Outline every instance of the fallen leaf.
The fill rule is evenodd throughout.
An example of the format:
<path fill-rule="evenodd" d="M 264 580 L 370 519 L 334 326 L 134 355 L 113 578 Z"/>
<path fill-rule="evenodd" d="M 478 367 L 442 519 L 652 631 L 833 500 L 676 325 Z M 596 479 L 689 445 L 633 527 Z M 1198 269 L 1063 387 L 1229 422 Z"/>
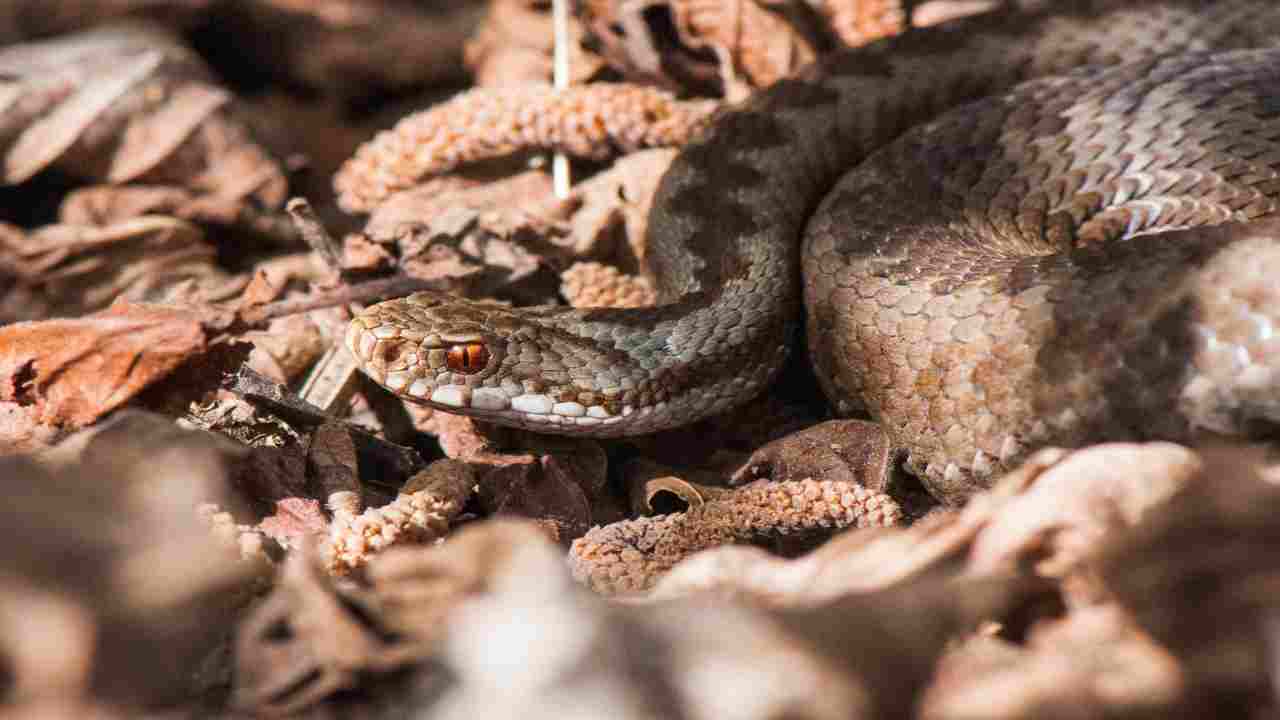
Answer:
<path fill-rule="evenodd" d="M 85 318 L 19 323 L 0 328 L 0 401 L 35 410 L 34 420 L 46 426 L 73 427 L 85 426 L 127 402 L 138 393 L 208 347 L 208 340 L 200 316 L 191 311 L 161 306 L 120 303 L 105 311 Z"/>

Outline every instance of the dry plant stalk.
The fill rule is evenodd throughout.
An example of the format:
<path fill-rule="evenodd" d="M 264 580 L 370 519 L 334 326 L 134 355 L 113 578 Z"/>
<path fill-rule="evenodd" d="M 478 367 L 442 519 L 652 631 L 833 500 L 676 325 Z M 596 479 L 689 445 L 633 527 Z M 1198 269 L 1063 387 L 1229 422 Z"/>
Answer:
<path fill-rule="evenodd" d="M 797 481 L 778 482 L 760 481 L 720 494 L 683 513 L 621 521 L 595 528 L 574 542 L 569 555 L 575 577 L 599 593 L 610 594 L 637 592 L 649 589 L 669 569 L 693 553 L 713 547 L 772 536 L 836 530 L 853 527 L 889 527 L 901 521 L 901 509 L 889 495 L 871 491 L 856 483 L 808 479 Z"/>
<path fill-rule="evenodd" d="M 576 262 L 561 274 L 561 291 L 572 306 L 579 307 L 642 307 L 654 305 L 657 299 L 657 293 L 648 277 L 622 274 L 616 267 L 595 262 Z"/>
<path fill-rule="evenodd" d="M 442 104 L 409 116 L 361 147 L 334 177 L 340 206 L 349 212 L 369 212 L 395 191 L 409 188 L 428 177 L 445 173 L 467 163 L 499 157 L 525 150 L 551 150 L 594 159 L 604 159 L 617 152 L 684 144 L 700 129 L 719 105 L 714 101 L 680 101 L 665 91 L 636 85 L 597 83 L 558 91 L 548 86 L 469 90 Z"/>
<path fill-rule="evenodd" d="M 345 575 L 367 563 L 371 556 L 391 546 L 408 543 L 427 543 L 442 537 L 449 532 L 451 520 L 460 513 L 475 484 L 474 472 L 468 464 L 456 460 L 446 459 L 434 463 L 411 478 L 394 501 L 386 505 L 356 514 L 358 508 L 347 494 L 339 493 L 330 502 L 333 518 L 328 537 L 321 546 L 320 555 L 324 566 L 334 575 Z"/>

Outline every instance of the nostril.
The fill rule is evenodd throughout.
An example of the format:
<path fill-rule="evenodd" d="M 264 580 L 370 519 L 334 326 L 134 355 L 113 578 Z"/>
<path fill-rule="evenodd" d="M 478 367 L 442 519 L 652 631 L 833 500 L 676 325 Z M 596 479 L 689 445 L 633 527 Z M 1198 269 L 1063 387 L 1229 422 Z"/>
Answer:
<path fill-rule="evenodd" d="M 389 369 L 398 369 L 405 364 L 406 357 L 412 353 L 413 348 L 413 344 L 405 340 L 399 339 L 389 339 L 380 343 L 380 352 L 382 361 L 385 367 Z"/>

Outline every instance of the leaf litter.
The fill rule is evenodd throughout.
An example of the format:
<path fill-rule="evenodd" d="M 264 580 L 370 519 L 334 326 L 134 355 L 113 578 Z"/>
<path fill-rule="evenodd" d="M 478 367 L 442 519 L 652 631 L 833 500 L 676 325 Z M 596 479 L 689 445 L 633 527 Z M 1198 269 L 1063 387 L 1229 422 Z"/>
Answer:
<path fill-rule="evenodd" d="M 243 1 L 17 0 L 0 10 L 0 473 L 9 491 L 0 519 L 10 552 L 0 553 L 0 717 L 475 717 L 967 717 L 1263 715 L 1274 710 L 1277 472 L 1266 450 L 1153 443 L 1045 450 L 958 509 L 941 506 L 906 475 L 878 427 L 833 416 L 801 361 L 742 411 L 653 437 L 609 442 L 536 436 L 406 404 L 361 381 L 336 345 L 355 308 L 426 287 L 507 303 L 644 306 L 657 297 L 643 271 L 645 219 L 657 181 L 680 147 L 717 111 L 828 51 L 996 5 L 963 1 L 595 0 L 579 3 L 570 26 L 573 90 L 553 92 L 550 3 L 542 0 L 478 0 L 462 3 Z M 574 154 L 572 192 L 556 197 L 545 152 Z"/>

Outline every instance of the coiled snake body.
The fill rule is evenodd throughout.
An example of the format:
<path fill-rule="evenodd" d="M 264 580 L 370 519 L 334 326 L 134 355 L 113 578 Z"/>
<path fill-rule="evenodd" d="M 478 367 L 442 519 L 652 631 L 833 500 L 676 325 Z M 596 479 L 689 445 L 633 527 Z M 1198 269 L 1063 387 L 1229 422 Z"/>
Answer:
<path fill-rule="evenodd" d="M 718 118 L 706 136 L 686 148 L 662 181 L 650 220 L 647 257 L 665 303 L 650 309 L 509 308 L 424 293 L 375 305 L 354 320 L 346 340 L 367 373 L 394 392 L 441 408 L 541 431 L 606 437 L 653 432 L 734 408 L 765 388 L 788 354 L 804 308 L 809 354 L 826 393 L 841 413 L 868 412 L 882 424 L 933 493 L 948 502 L 1047 443 L 1071 446 L 1107 439 L 1188 439 L 1200 431 L 1248 435 L 1269 432 L 1280 419 L 1280 225 L 1269 221 L 1280 202 L 1280 49 L 1280 5 L 1263 0 L 1063 2 L 1044 10 L 1003 13 L 955 22 L 834 55 Z"/>

